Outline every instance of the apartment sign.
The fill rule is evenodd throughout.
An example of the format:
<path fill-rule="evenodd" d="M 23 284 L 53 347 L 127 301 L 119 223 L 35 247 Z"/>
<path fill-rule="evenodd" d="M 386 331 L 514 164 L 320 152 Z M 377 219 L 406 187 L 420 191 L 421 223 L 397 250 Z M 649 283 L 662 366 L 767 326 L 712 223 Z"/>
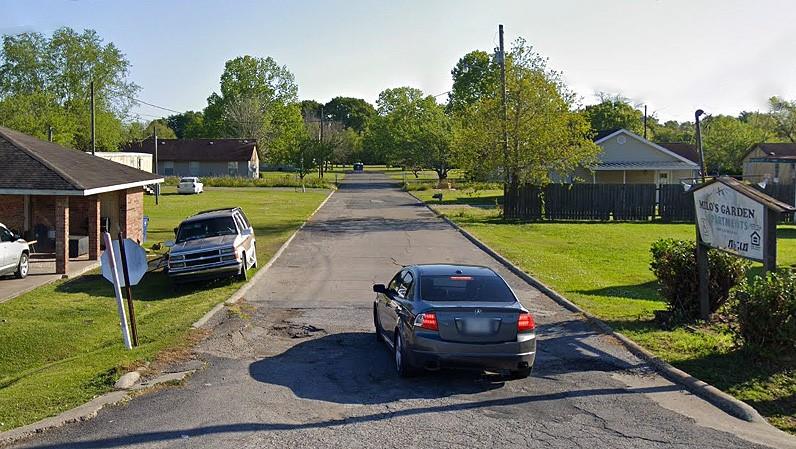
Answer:
<path fill-rule="evenodd" d="M 696 216 L 701 242 L 705 245 L 732 253 L 742 257 L 763 262 L 765 257 L 764 250 L 767 234 L 765 218 L 767 210 L 765 205 L 757 200 L 721 182 L 714 182 L 694 191 L 694 197 L 696 212 Z"/>

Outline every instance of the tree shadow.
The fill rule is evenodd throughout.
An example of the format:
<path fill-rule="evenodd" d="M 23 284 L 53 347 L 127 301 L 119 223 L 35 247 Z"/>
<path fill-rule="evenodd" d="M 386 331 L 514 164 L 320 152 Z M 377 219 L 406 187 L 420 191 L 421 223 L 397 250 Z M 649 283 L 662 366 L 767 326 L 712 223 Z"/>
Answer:
<path fill-rule="evenodd" d="M 308 222 L 304 229 L 311 232 L 335 234 L 360 233 L 370 232 L 399 231 L 442 230 L 450 229 L 448 224 L 432 215 L 427 218 L 399 219 L 378 217 L 327 219 Z"/>
<path fill-rule="evenodd" d="M 390 351 L 387 345 L 377 342 L 373 332 L 349 332 L 322 336 L 301 342 L 280 354 L 253 362 L 249 367 L 250 376 L 260 382 L 289 388 L 297 397 L 343 404 L 382 404 L 404 399 L 432 399 L 464 394 L 473 394 L 503 388 L 504 380 L 501 376 L 474 371 L 443 370 L 439 372 L 429 372 L 415 378 L 400 379 L 395 372 Z M 597 347 L 589 340 L 600 335 L 582 321 L 573 320 L 538 327 L 538 334 L 545 337 L 540 341 L 532 377 L 556 376 L 576 372 L 616 372 L 641 367 L 640 363 L 626 361 Z"/>
<path fill-rule="evenodd" d="M 613 286 L 586 290 L 576 290 L 575 292 L 580 294 L 592 296 L 605 296 L 616 297 L 625 299 L 654 301 L 663 302 L 667 302 L 657 294 L 658 286 L 657 281 L 649 281 L 640 284 Z"/>
<path fill-rule="evenodd" d="M 185 295 L 193 294 L 198 292 L 228 285 L 237 282 L 232 278 L 225 278 L 181 284 L 174 284 L 163 271 L 147 273 L 138 285 L 132 287 L 132 296 L 135 301 L 155 301 L 173 299 L 177 299 Z M 113 289 L 113 285 L 99 274 L 87 274 L 76 278 L 67 280 L 56 287 L 56 292 L 68 294 L 84 294 L 94 297 L 116 298 Z"/>

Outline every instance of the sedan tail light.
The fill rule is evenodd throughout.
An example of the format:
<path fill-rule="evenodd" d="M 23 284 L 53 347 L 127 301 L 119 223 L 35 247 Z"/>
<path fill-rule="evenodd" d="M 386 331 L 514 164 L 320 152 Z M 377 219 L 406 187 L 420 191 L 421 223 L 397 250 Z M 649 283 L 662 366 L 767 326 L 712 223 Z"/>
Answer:
<path fill-rule="evenodd" d="M 433 312 L 429 312 L 423 313 L 417 315 L 414 321 L 414 326 L 433 331 L 438 331 L 438 324 L 436 314 Z"/>
<path fill-rule="evenodd" d="M 532 332 L 535 328 L 535 322 L 533 317 L 530 313 L 526 312 L 521 312 L 518 319 L 517 330 L 519 333 L 526 332 Z"/>

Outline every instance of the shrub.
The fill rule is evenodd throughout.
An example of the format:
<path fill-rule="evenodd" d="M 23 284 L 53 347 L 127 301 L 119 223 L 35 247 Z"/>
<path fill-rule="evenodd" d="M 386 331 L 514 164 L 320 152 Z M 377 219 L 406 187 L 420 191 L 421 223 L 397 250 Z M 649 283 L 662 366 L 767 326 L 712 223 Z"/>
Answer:
<path fill-rule="evenodd" d="M 668 307 L 674 319 L 678 321 L 685 321 L 699 318 L 700 312 L 698 273 L 696 259 L 696 242 L 670 239 L 663 239 L 654 242 L 651 248 L 652 260 L 650 267 L 658 280 L 660 294 L 668 303 Z M 728 298 L 731 289 L 743 281 L 750 263 L 746 260 L 718 250 L 708 250 L 709 280 L 709 300 L 711 313 L 715 312 Z"/>
<path fill-rule="evenodd" d="M 796 354 L 796 274 L 789 270 L 781 270 L 775 273 L 769 273 L 764 277 L 756 276 L 751 280 L 744 283 L 735 290 L 730 305 L 736 319 L 732 329 L 741 342 L 748 348 L 759 349 Z"/>

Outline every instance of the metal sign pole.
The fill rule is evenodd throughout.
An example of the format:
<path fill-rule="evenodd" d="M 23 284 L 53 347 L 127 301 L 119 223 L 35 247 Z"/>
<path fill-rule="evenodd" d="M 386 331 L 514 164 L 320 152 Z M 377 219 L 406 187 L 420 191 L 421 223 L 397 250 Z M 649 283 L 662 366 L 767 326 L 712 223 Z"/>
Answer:
<path fill-rule="evenodd" d="M 123 276 L 125 283 L 126 297 L 129 314 L 130 323 L 130 327 L 132 335 L 132 344 L 136 347 L 139 345 L 138 338 L 136 321 L 131 291 L 131 286 L 127 260 L 123 236 L 119 232 L 118 237 Z"/>
<path fill-rule="evenodd" d="M 106 232 L 102 234 L 108 256 L 108 262 L 110 270 L 112 274 L 114 289 L 117 305 L 117 309 L 120 319 L 121 328 L 124 344 L 127 349 L 132 349 L 126 316 L 122 296 L 118 272 L 118 268 L 115 263 L 115 256 L 112 242 L 110 234 Z"/>

